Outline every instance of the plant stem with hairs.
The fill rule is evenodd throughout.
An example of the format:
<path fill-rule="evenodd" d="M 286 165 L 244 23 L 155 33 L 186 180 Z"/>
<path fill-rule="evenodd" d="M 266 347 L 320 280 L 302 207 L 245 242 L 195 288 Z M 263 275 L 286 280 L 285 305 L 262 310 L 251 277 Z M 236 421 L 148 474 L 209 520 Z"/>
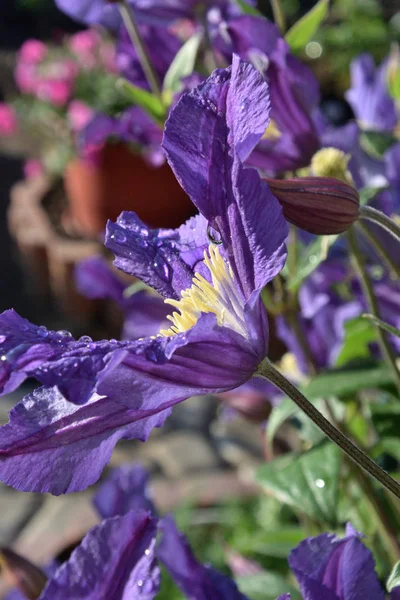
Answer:
<path fill-rule="evenodd" d="M 156 72 L 153 67 L 148 51 L 140 33 L 133 10 L 131 8 L 127 0 L 118 0 L 119 9 L 124 23 L 133 45 L 136 50 L 140 62 L 151 90 L 155 95 L 161 99 L 161 89 Z"/>
<path fill-rule="evenodd" d="M 381 244 L 377 238 L 364 223 L 360 222 L 357 225 L 357 226 L 373 248 L 379 256 L 387 269 L 390 275 L 391 279 L 395 280 L 400 278 L 400 270 L 397 264 L 393 260 L 391 256 Z"/>
<path fill-rule="evenodd" d="M 290 397 L 303 412 L 316 424 L 319 429 L 359 466 L 375 479 L 399 499 L 400 499 L 400 484 L 380 467 L 366 454 L 354 444 L 339 430 L 326 419 L 304 395 L 288 380 L 276 369 L 267 358 L 259 366 L 256 376 L 265 378 Z"/>
<path fill-rule="evenodd" d="M 380 313 L 378 303 L 374 291 L 372 283 L 366 270 L 362 256 L 359 249 L 355 233 L 354 228 L 350 228 L 347 233 L 347 237 L 352 255 L 355 268 L 358 274 L 365 298 L 367 302 L 369 312 L 380 320 Z M 400 373 L 397 367 L 396 360 L 386 332 L 382 330 L 379 326 L 375 326 L 377 336 L 382 354 L 392 372 L 394 381 L 400 395 Z"/>
<path fill-rule="evenodd" d="M 391 234 L 396 240 L 400 242 L 400 226 L 393 220 L 380 211 L 369 206 L 360 206 L 359 211 L 359 218 L 362 219 L 368 220 L 380 226 Z"/>

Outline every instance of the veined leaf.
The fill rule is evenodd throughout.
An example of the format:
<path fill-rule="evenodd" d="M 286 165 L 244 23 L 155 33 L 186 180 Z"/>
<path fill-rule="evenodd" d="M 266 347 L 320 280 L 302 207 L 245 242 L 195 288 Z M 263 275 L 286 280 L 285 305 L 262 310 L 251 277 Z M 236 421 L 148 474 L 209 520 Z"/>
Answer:
<path fill-rule="evenodd" d="M 161 100 L 150 92 L 132 84 L 121 77 L 117 83 L 119 88 L 132 103 L 140 107 L 149 114 L 150 117 L 161 123 L 164 122 L 166 115 L 166 108 Z"/>

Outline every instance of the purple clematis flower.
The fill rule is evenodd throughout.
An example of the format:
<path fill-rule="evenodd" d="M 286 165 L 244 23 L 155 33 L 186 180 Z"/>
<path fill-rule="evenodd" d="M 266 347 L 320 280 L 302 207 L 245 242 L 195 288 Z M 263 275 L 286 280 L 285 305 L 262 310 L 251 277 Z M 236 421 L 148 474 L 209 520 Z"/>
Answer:
<path fill-rule="evenodd" d="M 331 534 L 324 534 L 304 540 L 289 556 L 289 564 L 297 579 L 304 598 L 308 600 L 384 600 L 385 596 L 374 569 L 374 560 L 371 553 L 361 541 L 360 536 L 349 524 L 346 530 L 346 536 L 341 539 Z"/>
<path fill-rule="evenodd" d="M 308 165 L 313 155 L 319 148 L 320 144 L 316 128 L 310 115 L 319 103 L 319 88 L 317 80 L 309 69 L 290 53 L 290 48 L 275 25 L 264 18 L 246 15 L 241 15 L 229 19 L 224 30 L 216 40 L 215 45 L 229 61 L 232 52 L 236 53 L 243 59 L 250 62 L 259 69 L 269 84 L 271 96 L 271 121 L 258 145 L 248 159 L 248 163 L 270 174 L 296 169 Z"/>
<path fill-rule="evenodd" d="M 286 259 L 285 241 L 288 229 L 278 201 L 255 170 L 242 166 L 268 124 L 269 101 L 268 87 L 254 67 L 235 57 L 231 68 L 215 71 L 204 84 L 180 100 L 172 112 L 166 126 L 164 145 L 170 163 L 179 181 L 201 213 L 176 230 L 150 230 L 132 213 L 123 213 L 116 224 L 109 223 L 106 244 L 116 255 L 116 266 L 138 277 L 153 287 L 177 309 L 171 316 L 171 327 L 154 338 L 121 342 L 110 341 L 94 342 L 86 338 L 75 341 L 70 334 L 48 332 L 29 323 L 10 310 L 0 315 L 0 381 L 3 392 L 15 389 L 27 376 L 36 377 L 45 387 L 24 399 L 10 414 L 10 423 L 0 429 L 0 477 L 13 487 L 58 493 L 82 489 L 97 479 L 117 440 L 123 437 L 145 439 L 153 427 L 162 425 L 173 405 L 191 396 L 226 391 L 244 383 L 254 375 L 268 351 L 268 321 L 260 295 L 262 289 L 282 268 Z"/>
<path fill-rule="evenodd" d="M 387 78 L 387 61 L 383 62 L 379 68 L 375 67 L 374 61 L 372 56 L 368 54 L 362 54 L 351 62 L 351 81 L 352 85 L 346 94 L 346 98 L 350 104 L 355 114 L 357 119 L 364 129 L 375 129 L 383 131 L 389 131 L 393 130 L 397 122 L 397 116 L 394 102 L 388 93 Z"/>

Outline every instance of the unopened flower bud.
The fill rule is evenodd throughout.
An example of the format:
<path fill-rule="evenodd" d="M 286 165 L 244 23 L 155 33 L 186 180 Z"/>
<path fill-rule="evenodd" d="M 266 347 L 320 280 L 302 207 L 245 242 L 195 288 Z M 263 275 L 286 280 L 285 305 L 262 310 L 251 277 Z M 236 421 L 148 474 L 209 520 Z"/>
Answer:
<path fill-rule="evenodd" d="M 8 582 L 14 587 L 18 588 L 28 600 L 37 600 L 41 594 L 47 582 L 47 578 L 43 571 L 24 558 L 8 548 L 2 548 L 0 551 L 0 562 L 2 574 Z"/>
<path fill-rule="evenodd" d="M 311 161 L 310 173 L 316 177 L 324 177 L 334 178 L 350 185 L 354 184 L 350 171 L 348 169 L 348 164 L 351 156 L 344 153 L 344 152 L 336 148 L 328 147 L 329 148 L 324 148 L 315 153 Z"/>
<path fill-rule="evenodd" d="M 305 178 L 279 180 L 271 179 L 267 180 L 271 190 L 282 206 L 284 215 L 287 221 L 308 232 L 319 235 L 331 235 L 345 232 L 359 217 L 359 196 L 357 190 L 352 186 L 337 179 L 324 177 L 307 177 Z"/>

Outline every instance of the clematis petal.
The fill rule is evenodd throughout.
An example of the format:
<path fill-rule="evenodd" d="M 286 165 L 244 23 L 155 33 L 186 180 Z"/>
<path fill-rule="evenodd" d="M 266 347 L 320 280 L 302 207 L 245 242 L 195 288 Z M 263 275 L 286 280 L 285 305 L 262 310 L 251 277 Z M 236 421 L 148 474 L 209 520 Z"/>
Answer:
<path fill-rule="evenodd" d="M 173 579 L 185 595 L 194 600 L 246 600 L 245 596 L 241 594 L 236 585 L 232 580 L 210 567 L 204 565 L 197 561 L 184 535 L 179 532 L 172 517 L 168 516 L 160 521 L 159 527 L 162 533 L 162 537 L 157 549 L 157 556 L 163 562 Z"/>
<path fill-rule="evenodd" d="M 110 476 L 99 487 L 93 499 L 93 502 L 98 512 L 102 518 L 109 518 L 114 516 L 123 515 L 131 511 L 144 510 L 155 515 L 156 511 L 154 506 L 149 496 L 148 485 L 149 473 L 140 465 L 131 465 L 127 464 L 113 470 Z"/>
<path fill-rule="evenodd" d="M 118 440 L 122 438 L 129 439 L 133 438 L 145 440 L 153 427 L 162 426 L 166 418 L 169 414 L 169 410 L 141 419 L 146 412 L 141 410 L 139 405 L 129 410 L 119 404 L 105 398 L 95 397 L 83 406 L 77 406 L 67 401 L 56 388 L 49 389 L 41 388 L 27 396 L 11 410 L 9 423 L 0 428 L 0 477 L 2 481 L 17 489 L 25 491 L 50 492 L 55 495 L 82 490 L 95 482 L 99 477 L 105 464 L 109 461 L 113 449 Z"/>
<path fill-rule="evenodd" d="M 378 69 L 375 65 L 373 57 L 369 54 L 365 53 L 360 55 L 352 61 L 350 69 L 351 71 L 351 87 L 345 95 L 353 110 L 358 120 L 364 127 L 375 128 L 388 131 L 392 130 L 395 126 L 397 122 L 397 117 L 395 103 L 388 93 L 387 80 L 387 62 L 384 62 Z"/>
<path fill-rule="evenodd" d="M 106 260 L 100 256 L 94 256 L 83 260 L 78 264 L 75 270 L 75 283 L 79 293 L 90 299 L 109 298 L 113 300 L 120 305 L 123 303 L 123 293 L 126 286 L 122 281 L 110 267 Z"/>
<path fill-rule="evenodd" d="M 116 257 L 114 264 L 123 271 L 137 277 L 156 290 L 164 297 L 179 299 L 181 291 L 191 286 L 194 271 L 199 271 L 203 274 L 201 265 L 204 257 L 204 251 L 207 247 L 209 242 L 207 235 L 207 223 L 203 216 L 192 217 L 178 229 L 149 229 L 134 212 L 122 212 L 116 223 L 108 222 L 105 244 L 108 249 L 114 253 Z"/>
<path fill-rule="evenodd" d="M 166 125 L 163 144 L 169 162 L 179 182 L 211 225 L 219 234 L 233 272 L 246 300 L 253 305 L 261 288 L 282 269 L 286 256 L 284 242 L 287 235 L 287 225 L 277 200 L 255 170 L 245 169 L 241 163 L 249 154 L 268 124 L 269 102 L 268 87 L 255 68 L 234 56 L 231 68 L 215 71 L 206 82 L 188 94 L 183 96 L 172 111 Z"/>
<path fill-rule="evenodd" d="M 157 521 L 144 511 L 140 511 L 109 519 L 90 530 L 81 543 L 74 551 L 69 560 L 58 569 L 41 594 L 40 600 L 64 600 L 70 598 L 76 600 L 96 600 L 108 598 L 115 600 L 126 600 L 131 597 L 140 600 L 152 600 L 159 591 L 160 574 L 155 557 L 155 539 L 157 528 Z"/>
<path fill-rule="evenodd" d="M 64 396 L 73 403 L 80 404 L 86 402 L 94 390 L 98 372 L 105 368 L 104 357 L 117 346 L 117 342 L 102 341 L 94 343 L 91 339 L 85 336 L 76 341 L 68 331 L 51 332 L 42 326 L 38 327 L 20 316 L 13 310 L 7 310 L 0 315 L 0 329 L 2 333 L 0 337 L 0 392 L 4 394 L 16 389 L 27 377 L 34 377 L 44 385 L 49 386 L 57 385 Z"/>
<path fill-rule="evenodd" d="M 346 537 L 340 539 L 330 534 L 324 534 L 304 540 L 289 556 L 289 564 L 299 583 L 303 595 L 311 600 L 384 600 L 384 593 L 381 587 L 375 569 L 374 560 L 371 553 L 360 540 L 360 536 L 351 527 L 346 530 Z"/>

